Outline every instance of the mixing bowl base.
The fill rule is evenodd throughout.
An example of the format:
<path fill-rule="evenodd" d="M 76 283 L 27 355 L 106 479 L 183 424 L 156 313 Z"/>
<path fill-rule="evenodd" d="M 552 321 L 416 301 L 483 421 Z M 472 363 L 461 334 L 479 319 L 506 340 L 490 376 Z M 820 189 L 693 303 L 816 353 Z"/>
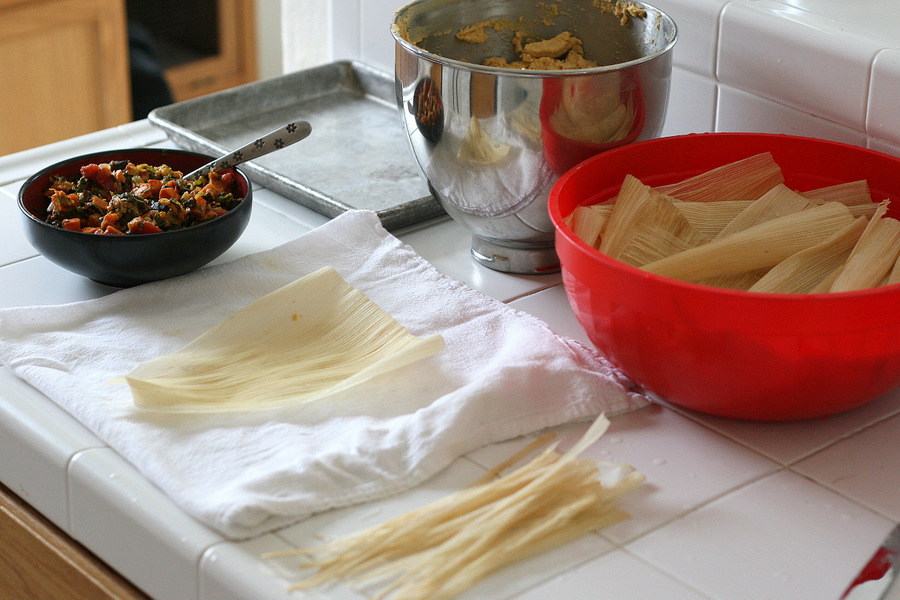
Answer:
<path fill-rule="evenodd" d="M 549 274 L 559 272 L 560 268 L 559 259 L 552 242 L 548 245 L 529 244 L 525 245 L 510 245 L 488 240 L 479 236 L 473 235 L 471 253 L 475 260 L 480 264 L 493 270 L 512 274 L 533 275 Z"/>

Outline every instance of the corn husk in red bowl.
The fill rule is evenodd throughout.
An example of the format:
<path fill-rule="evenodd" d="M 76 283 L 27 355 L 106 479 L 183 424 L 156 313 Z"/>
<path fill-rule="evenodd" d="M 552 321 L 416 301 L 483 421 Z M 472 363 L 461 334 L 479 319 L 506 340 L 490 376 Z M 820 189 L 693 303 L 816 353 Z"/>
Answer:
<path fill-rule="evenodd" d="M 628 173 L 650 186 L 673 183 L 759 152 L 771 152 L 784 173 L 785 184 L 798 192 L 866 178 L 874 200 L 892 199 L 887 216 L 900 218 L 900 158 L 846 144 L 786 135 L 742 133 L 709 133 L 656 139 L 616 148 L 581 163 L 562 176 L 550 194 L 549 211 L 556 230 L 556 249 L 560 258 L 564 285 L 574 312 L 592 342 L 634 381 L 678 406 L 717 415 L 754 420 L 790 420 L 828 416 L 862 405 L 900 385 L 900 284 L 850 292 L 807 294 L 770 294 L 717 288 L 663 277 L 609 258 L 577 237 L 565 221 L 576 206 L 596 203 L 614 196 Z"/>

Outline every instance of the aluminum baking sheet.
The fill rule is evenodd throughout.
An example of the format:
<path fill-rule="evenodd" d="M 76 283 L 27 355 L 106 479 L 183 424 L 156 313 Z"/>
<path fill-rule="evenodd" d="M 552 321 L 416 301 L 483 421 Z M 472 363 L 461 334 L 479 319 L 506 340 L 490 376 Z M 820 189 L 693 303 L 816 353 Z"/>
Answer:
<path fill-rule="evenodd" d="M 445 214 L 429 191 L 405 138 L 394 97 L 393 76 L 354 61 L 341 61 L 245 85 L 155 109 L 149 114 L 148 121 L 165 130 L 172 141 L 182 148 L 218 155 L 241 146 L 274 129 L 292 121 L 305 120 L 312 125 L 312 135 L 298 143 L 244 164 L 242 168 L 252 180 L 324 215 L 332 218 L 350 209 L 366 209 L 376 211 L 386 228 L 394 230 Z"/>

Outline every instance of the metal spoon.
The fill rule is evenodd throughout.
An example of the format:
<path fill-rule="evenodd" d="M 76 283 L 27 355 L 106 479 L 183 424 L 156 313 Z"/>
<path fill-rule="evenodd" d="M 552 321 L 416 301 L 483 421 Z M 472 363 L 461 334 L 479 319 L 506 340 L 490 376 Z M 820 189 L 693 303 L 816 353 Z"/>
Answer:
<path fill-rule="evenodd" d="M 307 137 L 311 132 L 311 125 L 304 120 L 290 123 L 275 130 L 238 149 L 220 157 L 185 175 L 182 179 L 189 180 L 206 174 L 215 169 L 226 169 L 286 147 Z"/>

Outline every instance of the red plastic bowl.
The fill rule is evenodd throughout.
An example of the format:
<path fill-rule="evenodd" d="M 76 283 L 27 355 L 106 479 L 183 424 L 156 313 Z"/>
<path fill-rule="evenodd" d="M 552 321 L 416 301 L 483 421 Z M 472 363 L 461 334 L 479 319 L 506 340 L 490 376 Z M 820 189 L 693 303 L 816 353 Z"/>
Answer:
<path fill-rule="evenodd" d="M 734 418 L 758 420 L 789 420 L 827 416 L 860 406 L 900 384 L 900 284 L 856 292 L 810 295 L 753 293 L 708 287 L 654 275 L 607 257 L 578 239 L 563 220 L 576 206 L 595 203 L 613 196 L 628 173 L 651 185 L 668 184 L 759 152 L 770 151 L 783 170 L 788 186 L 802 191 L 858 179 L 868 179 L 875 200 L 892 199 L 889 215 L 900 219 L 900 159 L 855 146 L 822 140 L 774 134 L 710 133 L 655 139 L 613 149 L 579 164 L 558 180 L 549 197 L 549 211 L 556 230 L 556 247 L 561 262 L 563 281 L 575 315 L 593 343 L 633 380 L 673 403 L 694 410 Z"/>

